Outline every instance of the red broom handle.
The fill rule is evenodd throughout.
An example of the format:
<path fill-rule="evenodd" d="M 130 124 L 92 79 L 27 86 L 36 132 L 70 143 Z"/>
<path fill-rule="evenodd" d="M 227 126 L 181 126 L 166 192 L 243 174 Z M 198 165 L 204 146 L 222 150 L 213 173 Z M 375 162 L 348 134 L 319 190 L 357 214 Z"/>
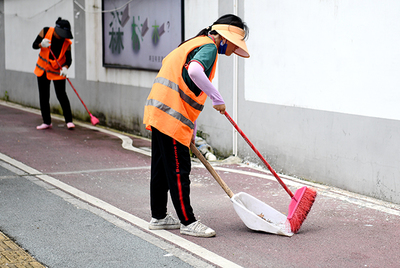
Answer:
<path fill-rule="evenodd" d="M 83 101 L 76 90 L 71 82 L 67 76 L 66 78 L 73 89 L 83 105 L 89 114 L 90 116 L 91 114 L 90 112 Z M 62 67 L 58 61 L 54 54 L 50 48 L 49 46 L 49 50 L 57 63 L 61 71 Z"/>
<path fill-rule="evenodd" d="M 225 110 L 225 113 L 224 113 L 227 118 L 235 128 L 241 135 L 253 150 L 259 157 L 278 181 L 281 185 L 292 198 L 293 198 L 294 195 L 293 194 L 288 188 L 285 184 L 273 169 L 263 157 L 261 154 L 250 141 L 247 137 L 239 127 Z"/>

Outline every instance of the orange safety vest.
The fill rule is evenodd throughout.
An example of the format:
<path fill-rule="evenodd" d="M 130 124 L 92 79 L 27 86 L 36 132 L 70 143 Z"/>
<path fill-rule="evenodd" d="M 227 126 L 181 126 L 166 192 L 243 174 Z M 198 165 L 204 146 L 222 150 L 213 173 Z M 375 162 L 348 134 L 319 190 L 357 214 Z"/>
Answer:
<path fill-rule="evenodd" d="M 47 79 L 52 80 L 61 80 L 67 78 L 60 75 L 60 69 L 55 59 L 51 60 L 49 58 L 50 51 L 50 47 L 46 48 L 41 48 L 34 72 L 35 76 L 41 77 L 46 70 Z M 57 59 L 62 67 L 66 60 L 65 53 L 72 42 L 70 39 L 65 39 L 61 50 L 58 59 Z M 53 35 L 54 29 L 53 27 L 50 27 L 46 34 L 44 38 L 51 40 Z"/>
<path fill-rule="evenodd" d="M 192 50 L 203 45 L 210 43 L 215 44 L 209 37 L 203 36 L 189 40 L 174 50 L 164 58 L 161 68 L 153 84 L 152 89 L 147 99 L 145 107 L 143 123 L 146 124 L 146 129 L 151 130 L 151 126 L 157 129 L 161 132 L 173 138 L 182 144 L 189 147 L 193 133 L 195 121 L 203 109 L 207 96 L 203 91 L 197 96 L 190 90 L 184 81 L 182 73 L 187 57 Z M 209 77 L 210 82 L 214 78 L 218 54 L 216 54 L 215 61 Z"/>

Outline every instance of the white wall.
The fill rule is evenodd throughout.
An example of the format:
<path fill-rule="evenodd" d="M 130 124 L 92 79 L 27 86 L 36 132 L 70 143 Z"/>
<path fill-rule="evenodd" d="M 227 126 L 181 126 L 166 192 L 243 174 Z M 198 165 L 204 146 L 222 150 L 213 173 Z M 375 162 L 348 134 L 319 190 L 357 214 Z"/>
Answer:
<path fill-rule="evenodd" d="M 358 0 L 329 0 L 325 1 L 309 0 L 298 1 L 294 0 L 275 1 L 271 0 L 260 1 L 256 0 L 245 0 L 245 17 L 251 28 L 251 37 L 248 43 L 249 49 L 254 56 L 245 62 L 246 88 L 245 96 L 246 100 L 279 105 L 299 107 L 389 119 L 400 120 L 400 106 L 396 104 L 400 99 L 400 19 L 400 2 L 396 0 L 368 1 Z"/>

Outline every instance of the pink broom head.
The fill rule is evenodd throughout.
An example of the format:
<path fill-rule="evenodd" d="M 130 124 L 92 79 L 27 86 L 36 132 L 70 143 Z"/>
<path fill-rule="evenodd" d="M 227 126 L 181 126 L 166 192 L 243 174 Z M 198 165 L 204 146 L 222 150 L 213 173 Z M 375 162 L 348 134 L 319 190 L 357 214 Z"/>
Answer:
<path fill-rule="evenodd" d="M 91 119 L 92 126 L 93 124 L 94 126 L 98 124 L 99 123 L 99 119 L 98 119 L 91 114 L 90 113 Z"/>
<path fill-rule="evenodd" d="M 305 220 L 316 198 L 317 194 L 315 190 L 308 188 L 304 186 L 296 191 L 289 206 L 289 210 L 287 220 L 290 224 L 290 228 L 293 233 L 297 233 L 300 228 L 302 224 Z"/>

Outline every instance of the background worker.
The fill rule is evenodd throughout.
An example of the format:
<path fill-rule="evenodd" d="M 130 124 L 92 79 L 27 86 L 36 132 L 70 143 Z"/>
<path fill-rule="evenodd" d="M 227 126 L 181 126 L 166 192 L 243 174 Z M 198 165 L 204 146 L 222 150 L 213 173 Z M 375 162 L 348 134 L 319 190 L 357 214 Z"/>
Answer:
<path fill-rule="evenodd" d="M 66 80 L 68 69 L 71 65 L 72 61 L 71 52 L 71 46 L 73 38 L 69 21 L 58 18 L 55 27 L 46 27 L 41 30 L 33 44 L 33 49 L 40 49 L 38 60 L 34 72 L 37 77 L 39 92 L 40 107 L 43 121 L 43 123 L 36 128 L 40 130 L 52 128 L 50 112 L 50 81 L 53 81 L 54 86 L 57 98 L 61 106 L 68 129 L 73 129 L 75 126 L 72 121 L 72 114 L 68 97 L 66 93 Z M 58 61 L 62 66 L 61 71 L 50 50 L 51 49 Z"/>
<path fill-rule="evenodd" d="M 190 201 L 190 181 L 191 161 L 189 152 L 190 142 L 194 142 L 196 131 L 195 122 L 204 106 L 205 101 L 208 95 L 213 103 L 213 108 L 223 114 L 226 108 L 223 98 L 211 82 L 215 73 L 218 54 L 224 54 L 229 56 L 233 53 L 243 57 L 249 57 L 245 41 L 248 29 L 244 22 L 237 16 L 229 14 L 221 17 L 211 26 L 204 29 L 195 37 L 184 42 L 164 59 L 162 66 L 156 78 L 145 106 L 144 121 L 146 128 L 152 131 L 152 154 L 150 192 L 152 218 L 149 225 L 149 229 L 180 229 L 181 234 L 203 237 L 210 237 L 215 236 L 215 231 L 202 223 L 196 220 Z M 171 198 L 179 220 L 173 218 L 167 211 L 168 189 L 170 192 Z"/>

